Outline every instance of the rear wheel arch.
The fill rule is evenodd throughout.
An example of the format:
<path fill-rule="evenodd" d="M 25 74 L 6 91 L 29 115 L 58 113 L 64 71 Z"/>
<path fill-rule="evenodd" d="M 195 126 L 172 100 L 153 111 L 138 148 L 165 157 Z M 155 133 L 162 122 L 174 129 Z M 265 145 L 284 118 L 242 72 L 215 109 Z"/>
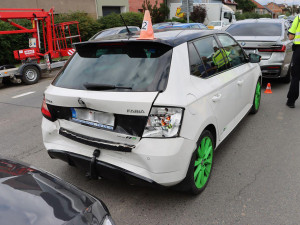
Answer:
<path fill-rule="evenodd" d="M 210 124 L 203 129 L 206 130 L 210 131 L 213 136 L 214 140 L 214 146 L 216 146 L 217 140 L 216 142 L 217 138 L 217 136 L 216 127 L 212 124 Z"/>

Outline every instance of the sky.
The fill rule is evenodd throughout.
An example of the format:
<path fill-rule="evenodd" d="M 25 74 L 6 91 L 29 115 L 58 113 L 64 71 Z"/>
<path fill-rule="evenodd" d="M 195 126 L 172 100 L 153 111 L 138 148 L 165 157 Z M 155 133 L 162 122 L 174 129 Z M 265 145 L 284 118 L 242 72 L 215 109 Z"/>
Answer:
<path fill-rule="evenodd" d="M 300 4 L 300 0 L 255 0 L 258 2 L 262 5 L 266 5 L 270 2 L 274 2 L 278 4 L 285 3 L 289 5 L 295 4 L 293 5 L 298 5 Z"/>

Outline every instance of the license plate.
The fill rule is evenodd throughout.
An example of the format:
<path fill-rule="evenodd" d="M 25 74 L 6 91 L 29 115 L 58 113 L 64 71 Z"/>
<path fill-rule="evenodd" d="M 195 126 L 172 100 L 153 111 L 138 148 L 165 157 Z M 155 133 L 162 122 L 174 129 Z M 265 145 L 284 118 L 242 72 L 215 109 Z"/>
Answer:
<path fill-rule="evenodd" d="M 244 51 L 248 54 L 252 53 L 256 53 L 256 50 L 246 50 Z"/>
<path fill-rule="evenodd" d="M 75 108 L 71 108 L 72 114 L 72 121 L 91 126 L 98 128 L 113 130 L 114 126 L 114 123 L 115 119 L 113 114 L 96 111 L 87 109 Z"/>

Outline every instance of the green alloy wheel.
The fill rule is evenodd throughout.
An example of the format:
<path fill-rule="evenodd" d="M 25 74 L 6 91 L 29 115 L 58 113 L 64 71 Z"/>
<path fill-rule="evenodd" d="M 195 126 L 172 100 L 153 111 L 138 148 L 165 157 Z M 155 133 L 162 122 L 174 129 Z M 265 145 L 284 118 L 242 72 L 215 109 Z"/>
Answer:
<path fill-rule="evenodd" d="M 199 189 L 203 188 L 206 184 L 208 180 L 209 176 L 211 172 L 212 166 L 213 150 L 213 146 L 212 141 L 210 137 L 206 136 L 201 141 L 200 145 L 197 150 L 195 163 L 194 164 L 194 181 L 197 188 Z"/>
<path fill-rule="evenodd" d="M 204 130 L 201 135 L 197 142 L 197 146 L 192 156 L 188 170 L 185 179 L 178 185 L 174 188 L 177 190 L 189 192 L 193 194 L 200 194 L 206 187 L 209 180 L 213 165 L 213 154 L 215 143 L 214 145 L 214 140 L 213 136 L 209 130 Z"/>
<path fill-rule="evenodd" d="M 254 114 L 258 112 L 260 106 L 261 94 L 261 85 L 260 81 L 258 81 L 256 87 L 254 97 L 253 103 L 252 107 L 250 111 L 251 114 Z"/>

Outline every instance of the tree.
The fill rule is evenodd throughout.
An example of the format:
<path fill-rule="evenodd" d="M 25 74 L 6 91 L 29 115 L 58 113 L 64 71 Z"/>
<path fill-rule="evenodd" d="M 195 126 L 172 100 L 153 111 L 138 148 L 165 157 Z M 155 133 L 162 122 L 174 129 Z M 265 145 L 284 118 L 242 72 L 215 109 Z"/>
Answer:
<path fill-rule="evenodd" d="M 248 0 L 236 0 L 237 5 L 237 9 L 240 9 L 244 11 L 242 12 L 251 12 L 256 6 L 252 1 Z"/>
<path fill-rule="evenodd" d="M 120 16 L 120 14 L 112 13 L 99 19 L 98 21 L 101 26 L 102 29 L 108 29 L 108 28 L 124 26 L 124 24 Z M 126 25 L 131 26 L 136 26 L 140 27 L 142 25 L 143 19 L 143 14 L 141 13 L 131 12 L 121 13 L 126 23 Z"/>
<path fill-rule="evenodd" d="M 153 6 L 150 2 L 150 0 L 144 0 L 143 4 L 142 5 L 143 10 L 149 10 L 150 14 L 152 18 L 152 23 L 159 23 L 165 21 L 168 15 L 170 10 L 166 4 L 167 3 L 161 3 L 158 8 L 157 4 L 158 6 L 158 1 L 156 0 L 154 5 Z"/>
<path fill-rule="evenodd" d="M 193 12 L 191 12 L 190 17 L 191 20 L 198 23 L 203 23 L 207 15 L 207 13 L 206 8 L 199 5 L 193 7 Z"/>

